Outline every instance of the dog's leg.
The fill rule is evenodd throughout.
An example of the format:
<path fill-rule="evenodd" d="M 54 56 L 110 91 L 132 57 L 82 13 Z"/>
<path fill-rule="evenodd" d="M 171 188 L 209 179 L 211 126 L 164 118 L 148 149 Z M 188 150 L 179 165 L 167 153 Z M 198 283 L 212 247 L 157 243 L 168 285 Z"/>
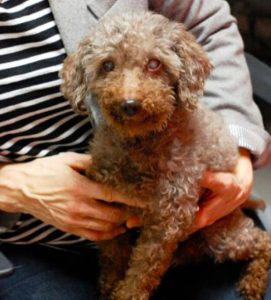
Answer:
<path fill-rule="evenodd" d="M 271 259 L 271 238 L 269 234 L 255 227 L 250 233 L 254 241 L 254 242 L 250 250 L 249 257 L 250 260 L 246 269 L 244 273 L 240 279 L 239 286 L 240 292 L 244 295 L 247 300 L 258 300 L 262 299 L 267 287 L 268 279 L 268 270 L 270 265 Z"/>
<path fill-rule="evenodd" d="M 126 268 L 128 267 L 128 263 L 131 252 L 130 238 L 127 233 L 114 239 L 106 241 L 99 242 L 100 256 L 100 273 L 101 273 L 99 281 L 101 295 L 101 299 L 106 300 L 110 299 L 110 296 L 112 291 L 120 280 L 124 278 Z"/>
<path fill-rule="evenodd" d="M 190 201 L 182 201 L 187 204 L 186 209 L 178 210 L 173 206 L 169 208 L 173 201 L 168 201 L 168 212 L 165 212 L 158 223 L 153 225 L 149 225 L 144 228 L 133 250 L 129 264 L 129 268 L 127 271 L 124 279 L 120 281 L 113 293 L 111 299 L 116 300 L 148 300 L 153 291 L 159 284 L 163 275 L 171 265 L 174 252 L 178 246 L 178 242 L 185 239 L 193 221 L 193 217 L 196 210 L 196 205 L 192 205 Z"/>
<path fill-rule="evenodd" d="M 203 230 L 211 253 L 217 262 L 222 262 L 229 259 L 234 261 L 247 260 L 248 264 L 240 280 L 238 288 L 247 300 L 260 300 L 262 299 L 266 289 L 268 280 L 268 270 L 271 259 L 271 238 L 269 234 L 256 227 L 251 219 L 247 217 L 239 210 L 224 218 L 208 228 Z"/>
<path fill-rule="evenodd" d="M 204 238 L 200 232 L 196 232 L 186 240 L 178 244 L 178 246 L 174 254 L 173 260 L 171 266 L 174 267 L 190 264 L 197 264 L 205 260 L 209 257 L 206 242 Z"/>
<path fill-rule="evenodd" d="M 162 276 L 168 269 L 171 263 L 173 253 L 176 248 L 177 244 L 176 242 L 162 241 L 154 237 L 153 233 L 146 230 L 141 235 L 136 246 L 134 247 L 128 270 L 125 275 L 125 279 L 120 281 L 113 293 L 111 299 L 118 300 L 148 300 L 154 288 L 156 288 L 159 284 Z"/>

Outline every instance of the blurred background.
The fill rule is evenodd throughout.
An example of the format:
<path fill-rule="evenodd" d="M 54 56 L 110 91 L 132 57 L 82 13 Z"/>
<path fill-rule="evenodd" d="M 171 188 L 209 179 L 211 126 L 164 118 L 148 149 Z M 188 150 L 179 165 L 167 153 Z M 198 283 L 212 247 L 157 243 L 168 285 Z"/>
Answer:
<path fill-rule="evenodd" d="M 237 18 L 239 27 L 245 42 L 247 50 L 255 55 L 261 59 L 265 62 L 270 65 L 271 61 L 271 0 L 228 0 L 232 10 L 232 14 Z"/>
<path fill-rule="evenodd" d="M 268 81 L 268 87 L 271 88 L 271 66 L 271 0 L 227 0 L 231 7 L 232 13 L 237 19 L 239 28 L 245 44 L 245 49 L 247 53 L 251 54 L 262 62 L 265 63 L 269 70 L 263 66 L 267 73 L 256 73 L 262 71 L 258 65 L 259 69 L 251 70 L 252 75 L 262 77 L 268 75 L 268 78 L 262 78 L 263 81 Z M 271 127 L 271 90 L 267 90 L 265 95 L 269 98 L 269 102 L 265 99 L 261 99 L 260 95 L 255 95 L 255 99 L 261 110 L 264 118 L 264 122 L 270 133 Z M 270 179 L 270 185 L 271 183 L 271 177 Z"/>
<path fill-rule="evenodd" d="M 271 134 L 271 0 L 227 0 L 231 7 L 232 13 L 236 18 L 238 22 L 238 26 L 244 41 L 248 64 L 250 69 L 254 92 L 254 98 L 262 113 L 265 127 Z M 264 199 L 269 204 L 264 212 L 259 212 L 260 217 L 269 231 L 271 231 L 271 165 L 255 172 L 255 183 L 253 191 L 253 194 L 257 197 Z"/>

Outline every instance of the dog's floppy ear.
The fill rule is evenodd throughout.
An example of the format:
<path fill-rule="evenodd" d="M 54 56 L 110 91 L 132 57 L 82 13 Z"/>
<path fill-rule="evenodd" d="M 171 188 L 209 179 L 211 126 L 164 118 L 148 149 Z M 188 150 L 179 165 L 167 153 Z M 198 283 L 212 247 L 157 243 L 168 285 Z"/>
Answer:
<path fill-rule="evenodd" d="M 174 50 L 179 57 L 180 61 L 179 79 L 176 84 L 176 88 L 179 99 L 181 106 L 186 108 L 188 110 L 192 110 L 196 107 L 197 103 L 199 97 L 203 95 L 204 88 L 204 84 L 212 68 L 212 66 L 206 54 L 203 49 L 196 41 L 195 37 L 190 33 L 185 30 L 182 24 L 175 23 L 173 31 Z"/>
<path fill-rule="evenodd" d="M 61 91 L 64 97 L 68 99 L 74 111 L 80 114 L 87 114 L 87 110 L 85 106 L 85 100 L 87 92 L 86 88 L 85 79 L 85 74 L 81 58 L 83 57 L 87 44 L 89 47 L 90 41 L 87 39 L 81 43 L 77 52 L 68 55 L 64 61 L 62 69 L 60 72 L 60 77 L 62 78 Z"/>

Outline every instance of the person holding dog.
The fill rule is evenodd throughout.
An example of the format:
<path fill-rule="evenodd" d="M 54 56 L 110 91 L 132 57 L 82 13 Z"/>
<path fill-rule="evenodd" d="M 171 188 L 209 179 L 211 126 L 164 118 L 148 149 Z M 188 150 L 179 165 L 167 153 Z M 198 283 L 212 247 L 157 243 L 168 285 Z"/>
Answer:
<path fill-rule="evenodd" d="M 136 12 L 149 8 L 170 18 L 184 23 L 206 50 L 215 68 L 206 86 L 206 91 L 202 101 L 215 110 L 221 113 L 240 146 L 240 157 L 234 173 L 207 173 L 201 185 L 213 192 L 199 210 L 195 223 L 195 230 L 205 227 L 232 211 L 246 200 L 251 190 L 253 179 L 253 166 L 262 166 L 270 154 L 268 146 L 270 138 L 263 128 L 260 114 L 253 100 L 248 73 L 243 54 L 243 46 L 234 20 L 230 15 L 228 6 L 224 1 L 216 0 L 206 6 L 202 0 L 193 0 L 176 1 L 170 5 L 165 1 L 91 1 L 1 0 L 0 5 L 0 112 L 1 116 L 0 127 L 0 208 L 3 213 L 0 217 L 3 232 L 0 236 L 1 248 L 15 264 L 24 266 L 9 278 L 0 280 L 0 299 L 44 299 L 49 292 L 51 299 L 58 299 L 60 294 L 63 299 L 86 299 L 86 295 L 96 294 L 87 280 L 95 271 L 85 267 L 85 260 L 88 255 L 78 256 L 78 247 L 83 254 L 92 247 L 88 241 L 111 239 L 130 228 L 140 225 L 137 216 L 128 216 L 124 210 L 110 202 L 114 201 L 138 207 L 143 205 L 139 199 L 130 199 L 99 184 L 90 181 L 83 174 L 90 162 L 90 157 L 86 153 L 89 139 L 93 133 L 87 117 L 75 115 L 60 93 L 58 73 L 66 54 L 74 51 L 79 42 L 100 19 L 116 13 L 131 11 Z M 25 284 L 25 295 L 21 296 L 21 291 L 11 288 L 21 282 Z M 50 261 L 50 256 L 57 254 L 58 263 Z M 33 274 L 37 274 L 37 266 L 40 274 L 30 280 Z M 70 265 L 65 262 L 73 260 L 77 262 Z M 38 293 L 34 297 L 33 285 Z M 65 292 L 64 287 L 69 287 Z"/>

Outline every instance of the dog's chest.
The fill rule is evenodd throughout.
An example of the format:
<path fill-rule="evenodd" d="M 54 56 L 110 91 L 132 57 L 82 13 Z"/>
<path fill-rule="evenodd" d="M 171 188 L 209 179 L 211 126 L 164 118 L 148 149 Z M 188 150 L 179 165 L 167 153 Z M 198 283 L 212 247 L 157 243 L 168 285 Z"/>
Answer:
<path fill-rule="evenodd" d="M 174 199 L 182 196 L 185 192 L 184 187 L 187 189 L 187 180 L 191 180 L 198 177 L 197 172 L 193 166 L 197 163 L 190 148 L 185 145 L 177 138 L 166 140 L 166 143 L 162 143 L 154 139 L 145 143 L 134 141 L 133 144 L 118 143 L 115 138 L 114 142 L 103 140 L 103 145 L 96 141 L 92 150 L 93 154 L 93 163 L 98 174 L 97 180 L 115 188 L 130 196 L 139 197 L 149 202 L 158 201 L 162 198 Z"/>

